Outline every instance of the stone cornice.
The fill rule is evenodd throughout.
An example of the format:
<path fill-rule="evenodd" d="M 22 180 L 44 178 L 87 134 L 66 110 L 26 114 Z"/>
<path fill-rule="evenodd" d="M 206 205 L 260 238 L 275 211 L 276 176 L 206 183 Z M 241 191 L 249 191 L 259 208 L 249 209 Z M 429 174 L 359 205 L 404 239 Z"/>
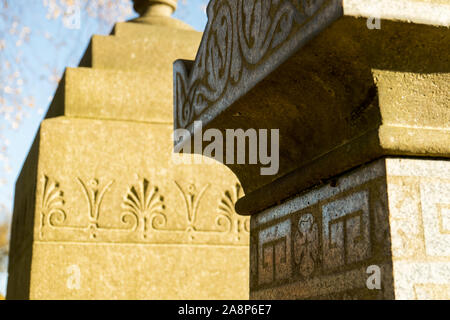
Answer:
<path fill-rule="evenodd" d="M 255 213 L 297 193 L 353 168 L 380 157 L 391 156 L 450 157 L 450 120 L 448 88 L 450 54 L 442 46 L 449 42 L 450 5 L 441 0 L 424 1 L 420 0 L 334 0 L 298 1 L 212 0 L 208 7 L 208 21 L 195 62 L 179 60 L 174 63 L 174 129 L 186 129 L 192 134 L 175 142 L 176 150 L 193 143 L 193 135 L 198 128 L 193 122 L 201 121 L 203 130 L 214 128 L 223 132 L 227 129 L 279 129 L 280 168 L 275 176 L 260 175 L 260 165 L 226 164 L 238 177 L 247 195 L 237 202 L 236 208 L 239 213 Z M 370 21 L 379 20 L 382 25 L 381 30 L 371 29 Z"/>
<path fill-rule="evenodd" d="M 442 26 L 450 26 L 450 6 L 439 0 L 431 2 L 404 0 L 307 0 L 295 1 L 211 0 L 207 8 L 208 22 L 195 62 L 179 60 L 174 63 L 174 129 L 186 128 L 194 133 L 193 120 L 201 120 L 205 126 L 219 114 L 236 101 L 304 45 L 337 19 L 345 15 L 357 17 L 375 17 L 384 19 Z"/>
<path fill-rule="evenodd" d="M 208 23 L 196 59 L 191 69 L 186 61 L 179 60 L 174 63 L 174 105 L 175 129 L 182 128 L 192 129 L 192 122 L 197 119 L 207 123 L 246 92 L 255 84 L 276 68 L 294 52 L 342 14 L 341 0 L 299 1 L 282 1 L 275 5 L 272 1 L 227 0 L 223 1 L 212 0 L 207 7 Z"/>

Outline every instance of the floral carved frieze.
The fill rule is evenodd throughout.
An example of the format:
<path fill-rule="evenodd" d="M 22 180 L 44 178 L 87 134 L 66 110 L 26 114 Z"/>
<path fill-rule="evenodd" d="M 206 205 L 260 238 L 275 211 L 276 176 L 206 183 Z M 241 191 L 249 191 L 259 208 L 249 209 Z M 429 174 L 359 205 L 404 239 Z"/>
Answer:
<path fill-rule="evenodd" d="M 85 180 L 77 178 L 78 194 L 82 195 L 83 203 L 69 205 L 65 199 L 67 196 L 59 182 L 45 175 L 42 180 L 42 192 L 40 214 L 39 236 L 41 241 L 96 242 L 166 244 L 178 244 L 247 245 L 250 226 L 249 218 L 238 216 L 234 210 L 234 203 L 243 195 L 240 185 L 237 184 L 217 195 L 217 200 L 205 202 L 205 194 L 213 191 L 209 183 L 198 185 L 174 181 L 172 189 L 163 191 L 148 179 L 142 178 L 136 183 L 130 185 L 123 194 L 119 207 L 115 208 L 105 205 L 105 195 L 116 193 L 114 180 L 99 181 L 99 179 Z M 177 205 L 166 200 L 165 193 L 177 198 Z"/>
<path fill-rule="evenodd" d="M 211 0 L 207 8 L 208 22 L 196 59 L 193 64 L 180 60 L 174 63 L 175 109 L 175 128 L 187 128 L 197 119 L 205 122 L 235 101 L 299 49 L 311 36 L 324 28 L 342 14 L 341 0 Z M 208 117 L 201 116 L 208 110 Z"/>

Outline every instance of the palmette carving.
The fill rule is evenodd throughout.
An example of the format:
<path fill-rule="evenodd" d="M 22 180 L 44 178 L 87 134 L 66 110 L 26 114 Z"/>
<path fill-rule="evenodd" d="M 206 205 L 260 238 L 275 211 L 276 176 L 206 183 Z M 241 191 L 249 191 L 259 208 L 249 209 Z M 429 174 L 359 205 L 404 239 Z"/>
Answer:
<path fill-rule="evenodd" d="M 41 222 L 40 231 L 41 229 L 40 235 L 41 239 L 43 237 L 42 230 L 46 225 L 50 226 L 54 226 L 65 222 L 67 216 L 64 210 L 64 193 L 60 189 L 59 182 L 53 180 L 46 176 L 44 176 L 44 189 L 42 201 Z"/>
<path fill-rule="evenodd" d="M 69 234 L 82 235 L 89 239 L 94 240 L 98 237 L 99 233 L 107 230 L 119 232 L 134 230 L 136 227 L 136 223 L 130 223 L 125 218 L 120 221 L 126 226 L 114 228 L 101 226 L 99 221 L 102 202 L 105 195 L 109 190 L 114 181 L 110 181 L 100 188 L 100 183 L 98 179 L 93 179 L 86 183 L 81 178 L 77 178 L 86 200 L 87 208 L 87 216 L 83 225 L 73 225 L 68 222 L 68 214 L 65 208 L 64 193 L 61 189 L 60 184 L 47 176 L 44 176 L 43 197 L 41 214 L 40 235 L 41 240 L 45 239 L 46 231 L 54 230 L 63 231 Z"/>
<path fill-rule="evenodd" d="M 245 218 L 238 216 L 234 210 L 234 205 L 240 196 L 241 185 L 237 185 L 233 188 L 234 192 L 226 190 L 220 201 L 218 212 L 214 220 L 214 224 L 208 227 L 200 226 L 197 221 L 200 203 L 204 195 L 211 185 L 206 183 L 202 188 L 198 188 L 193 184 L 183 187 L 180 182 L 174 181 L 180 195 L 184 201 L 186 211 L 186 226 L 181 228 L 172 227 L 168 227 L 168 223 L 166 215 L 161 215 L 159 221 L 161 222 L 158 226 L 153 226 L 153 231 L 158 232 L 167 232 L 173 234 L 186 234 L 188 242 L 204 238 L 206 236 L 221 236 L 226 237 L 229 241 L 239 243 L 245 239 L 244 234 L 248 236 L 249 232 L 249 218 Z"/>
<path fill-rule="evenodd" d="M 235 210 L 235 204 L 239 198 L 241 198 L 243 195 L 242 187 L 238 184 L 233 187 L 233 191 L 229 190 L 225 191 L 219 205 L 219 214 L 216 219 L 216 224 L 221 225 L 225 222 L 228 228 L 227 231 L 231 233 L 232 231 L 236 236 L 236 240 L 240 242 L 242 234 L 250 234 L 250 219 L 240 216 L 238 216 Z"/>
<path fill-rule="evenodd" d="M 149 228 L 154 228 L 159 225 L 163 225 L 166 223 L 167 219 L 163 212 L 165 211 L 164 197 L 159 194 L 159 188 L 156 186 L 151 186 L 149 181 L 145 177 L 139 185 L 130 187 L 128 192 L 121 206 L 126 210 L 122 214 L 121 221 L 134 220 L 136 224 L 136 227 L 141 227 L 140 231 L 144 239 L 148 237 Z"/>
<path fill-rule="evenodd" d="M 106 211 L 102 210 L 102 205 L 106 196 L 112 192 L 114 181 L 101 182 L 97 179 L 93 179 L 86 182 L 80 178 L 76 178 L 87 207 L 86 213 L 73 213 L 67 206 L 64 199 L 64 194 L 59 183 L 44 175 L 43 184 L 39 234 L 41 241 L 105 242 L 123 242 L 180 244 L 184 243 L 201 244 L 213 244 L 248 245 L 249 219 L 238 216 L 234 210 L 234 204 L 242 194 L 240 185 L 236 185 L 230 190 L 224 192 L 217 208 L 212 207 L 210 212 L 201 205 L 205 194 L 209 191 L 211 184 L 206 184 L 200 187 L 192 183 L 188 184 L 178 181 L 173 181 L 177 196 L 185 204 L 184 208 L 167 207 L 164 197 L 159 187 L 144 177 L 128 188 L 123 198 L 120 211 L 116 215 L 116 210 Z M 105 224 L 102 219 L 104 214 L 108 215 L 109 224 Z M 75 223 L 73 218 L 81 214 L 81 222 Z M 205 225 L 205 221 L 210 221 L 209 225 Z M 112 219 L 114 225 L 110 226 Z"/>
<path fill-rule="evenodd" d="M 267 60 L 276 56 L 278 62 L 283 61 L 306 39 L 300 35 L 301 27 L 307 23 L 324 8 L 332 7 L 338 10 L 337 0 L 212 0 L 207 7 L 208 23 L 197 56 L 192 68 L 188 68 L 185 61 L 177 61 L 174 66 L 175 104 L 175 128 L 186 128 L 206 110 L 212 106 L 227 94 L 229 88 L 234 90 L 226 100 L 230 100 L 246 90 L 254 83 L 268 74 L 277 66 Z M 287 47 L 282 46 L 292 40 L 292 44 Z M 243 82 L 250 85 L 243 86 Z M 245 82 L 240 81 L 245 77 Z"/>

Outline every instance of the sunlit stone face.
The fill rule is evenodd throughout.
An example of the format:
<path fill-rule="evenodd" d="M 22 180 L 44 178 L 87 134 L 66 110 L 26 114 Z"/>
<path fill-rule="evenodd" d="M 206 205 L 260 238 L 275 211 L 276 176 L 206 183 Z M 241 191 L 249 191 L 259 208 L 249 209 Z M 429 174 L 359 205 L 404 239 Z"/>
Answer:
<path fill-rule="evenodd" d="M 303 193 L 288 201 L 264 211 L 252 218 L 251 239 L 251 297 L 257 299 L 289 299 L 320 298 L 345 299 L 448 299 L 450 284 L 450 238 L 448 230 L 450 195 L 450 162 L 443 160 L 431 160 L 387 158 L 372 163 L 340 177 L 334 182 Z M 379 277 L 379 288 L 372 282 L 374 277 Z"/>

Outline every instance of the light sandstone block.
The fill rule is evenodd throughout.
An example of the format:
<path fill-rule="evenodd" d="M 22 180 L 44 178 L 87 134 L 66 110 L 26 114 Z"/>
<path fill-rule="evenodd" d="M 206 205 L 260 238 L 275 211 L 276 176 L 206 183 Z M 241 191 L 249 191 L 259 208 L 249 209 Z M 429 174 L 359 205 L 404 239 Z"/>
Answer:
<path fill-rule="evenodd" d="M 201 39 L 202 33 L 191 30 L 182 30 L 158 26 L 147 26 L 146 34 L 138 34 L 127 36 L 93 36 L 91 45 L 92 65 L 93 68 L 107 69 L 115 69 L 133 71 L 139 71 L 145 69 L 154 71 L 155 74 L 168 71 L 172 75 L 172 63 L 177 59 L 194 59 Z"/>
<path fill-rule="evenodd" d="M 65 116 L 76 117 L 136 121 L 141 121 L 161 123 L 172 123 L 173 111 L 166 107 L 172 103 L 173 93 L 171 84 L 172 77 L 170 72 L 153 73 L 148 71 L 134 72 L 115 70 L 84 68 L 67 68 L 65 76 Z M 149 90 L 149 86 L 155 88 L 155 90 Z"/>
<path fill-rule="evenodd" d="M 149 34 L 156 31 L 155 27 L 160 29 L 169 27 L 171 29 L 176 29 L 179 31 L 195 31 L 192 27 L 179 20 L 169 17 L 163 17 L 161 16 L 157 17 L 152 17 L 150 22 L 149 20 L 142 22 L 144 21 L 139 22 L 135 20 L 130 21 L 139 23 L 133 23 L 121 22 L 117 23 L 114 27 L 113 34 L 118 37 L 126 38 L 135 37 L 149 37 Z"/>
<path fill-rule="evenodd" d="M 45 120 L 42 124 L 38 141 L 39 154 L 37 173 L 28 177 L 19 179 L 17 190 L 29 190 L 17 197 L 18 205 L 15 212 L 11 256 L 10 280 L 8 287 L 8 298 L 61 299 L 248 299 L 249 218 L 238 216 L 234 211 L 234 203 L 243 193 L 233 174 L 221 164 L 210 164 L 206 168 L 199 165 L 181 165 L 172 161 L 171 124 L 150 124 L 121 121 L 104 121 L 61 117 Z M 27 162 L 24 172 L 32 165 Z"/>
<path fill-rule="evenodd" d="M 450 299 L 450 162 L 445 160 L 430 160 L 386 158 L 374 162 L 341 176 L 331 183 L 302 193 L 279 205 L 252 216 L 251 229 L 251 298 L 260 299 Z M 367 282 L 372 273 L 370 266 L 380 267 L 380 289 L 369 289 Z"/>
<path fill-rule="evenodd" d="M 215 163 L 207 166 L 175 162 L 172 158 L 172 62 L 177 58 L 194 59 L 202 34 L 191 30 L 184 24 L 171 18 L 149 14 L 132 22 L 117 24 L 111 37 L 94 37 L 80 64 L 82 68 L 68 69 L 60 84 L 44 121 L 38 133 L 16 184 L 7 294 L 9 299 L 249 299 L 249 219 L 236 215 L 233 204 L 244 194 L 234 174 L 221 164 Z M 157 5 L 161 9 L 161 2 L 140 2 L 145 5 Z"/>
<path fill-rule="evenodd" d="M 59 85 L 46 117 L 67 116 L 90 118 L 172 123 L 173 119 L 173 110 L 167 107 L 173 102 L 172 69 L 173 61 L 180 58 L 187 59 L 193 59 L 201 39 L 201 33 L 191 30 L 180 30 L 162 26 L 127 22 L 129 23 L 118 23 L 115 28 L 115 35 L 109 36 L 93 36 L 85 55 L 80 63 L 81 68 L 68 68 L 65 73 Z"/>

